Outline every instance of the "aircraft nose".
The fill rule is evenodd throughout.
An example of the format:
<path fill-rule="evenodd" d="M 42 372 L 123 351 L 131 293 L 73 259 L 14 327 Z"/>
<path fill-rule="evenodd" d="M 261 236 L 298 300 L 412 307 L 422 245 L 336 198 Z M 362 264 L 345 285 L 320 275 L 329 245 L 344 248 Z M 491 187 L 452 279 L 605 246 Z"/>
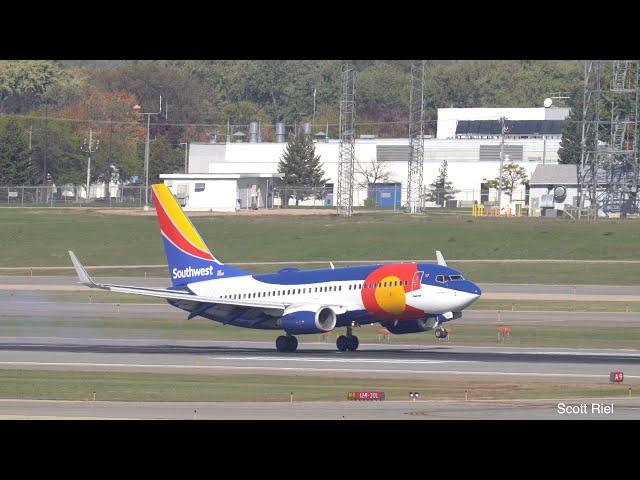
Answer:
<path fill-rule="evenodd" d="M 478 296 L 478 297 L 481 296 L 481 290 L 478 285 L 472 282 L 469 282 L 470 286 L 469 292 Z"/>

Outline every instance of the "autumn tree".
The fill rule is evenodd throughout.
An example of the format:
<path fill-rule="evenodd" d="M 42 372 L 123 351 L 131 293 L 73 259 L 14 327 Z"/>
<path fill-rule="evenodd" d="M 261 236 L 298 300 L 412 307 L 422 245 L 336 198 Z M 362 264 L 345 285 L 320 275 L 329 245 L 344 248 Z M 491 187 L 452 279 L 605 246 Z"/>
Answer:
<path fill-rule="evenodd" d="M 138 100 L 132 93 L 124 91 L 106 91 L 88 86 L 82 101 L 54 112 L 57 117 L 69 118 L 83 121 L 74 123 L 74 131 L 82 137 L 87 136 L 89 128 L 93 128 L 93 137 L 100 140 L 100 148 L 92 158 L 91 181 L 109 182 L 113 180 L 114 167 L 118 173 L 119 181 L 125 181 L 132 175 L 143 175 L 143 156 L 140 152 L 140 148 L 144 143 L 146 136 L 146 127 L 143 116 L 137 115 L 133 109 Z M 153 124 L 152 133 L 156 133 Z M 91 122 L 95 119 L 100 122 Z"/>
<path fill-rule="evenodd" d="M 502 191 L 509 196 L 509 201 L 512 202 L 513 193 L 517 188 L 518 186 L 527 184 L 529 181 L 527 172 L 525 168 L 513 162 L 503 165 L 502 174 Z M 488 188 L 498 189 L 500 185 L 500 175 L 494 179 L 487 181 L 486 184 Z"/>

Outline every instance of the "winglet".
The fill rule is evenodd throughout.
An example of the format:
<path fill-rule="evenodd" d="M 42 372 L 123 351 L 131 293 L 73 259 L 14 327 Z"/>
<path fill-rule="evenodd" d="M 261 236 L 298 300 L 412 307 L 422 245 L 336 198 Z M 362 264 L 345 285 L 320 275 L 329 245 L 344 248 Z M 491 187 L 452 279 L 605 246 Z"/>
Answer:
<path fill-rule="evenodd" d="M 332 270 L 336 268 L 335 267 L 333 263 L 333 262 L 330 261 L 329 263 Z"/>
<path fill-rule="evenodd" d="M 72 251 L 68 251 L 74 267 L 81 283 L 91 288 L 97 287 L 96 283 L 90 277 L 76 256 Z"/>
<path fill-rule="evenodd" d="M 436 251 L 437 264 L 441 266 L 447 266 L 447 264 L 441 252 L 440 251 Z"/>

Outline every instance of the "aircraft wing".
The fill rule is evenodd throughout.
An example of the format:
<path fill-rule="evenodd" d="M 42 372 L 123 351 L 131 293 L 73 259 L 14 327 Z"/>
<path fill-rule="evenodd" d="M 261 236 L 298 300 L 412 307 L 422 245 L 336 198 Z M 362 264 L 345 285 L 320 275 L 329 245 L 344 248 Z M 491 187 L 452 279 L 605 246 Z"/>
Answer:
<path fill-rule="evenodd" d="M 197 302 L 245 307 L 250 307 L 273 310 L 283 310 L 290 304 L 289 303 L 260 300 L 255 299 L 249 300 L 233 300 L 216 297 L 201 296 L 185 292 L 168 289 L 158 289 L 142 287 L 118 285 L 96 283 L 88 274 L 73 252 L 68 251 L 78 276 L 81 283 L 91 288 L 96 288 L 116 292 L 169 299 L 182 300 Z"/>
<path fill-rule="evenodd" d="M 80 282 L 90 288 L 96 288 L 109 291 L 176 300 L 183 300 L 194 302 L 242 307 L 256 308 L 264 310 L 271 310 L 271 314 L 283 313 L 285 309 L 295 304 L 291 302 L 284 302 L 270 301 L 263 299 L 239 300 L 224 299 L 216 296 L 211 297 L 205 296 L 201 296 L 190 293 L 168 289 L 158 289 L 143 287 L 117 285 L 96 283 L 88 274 L 74 253 L 71 251 L 68 251 Z M 352 309 L 357 309 L 357 306 L 334 305 L 321 304 L 324 306 L 330 306 L 339 314 L 345 313 Z"/>

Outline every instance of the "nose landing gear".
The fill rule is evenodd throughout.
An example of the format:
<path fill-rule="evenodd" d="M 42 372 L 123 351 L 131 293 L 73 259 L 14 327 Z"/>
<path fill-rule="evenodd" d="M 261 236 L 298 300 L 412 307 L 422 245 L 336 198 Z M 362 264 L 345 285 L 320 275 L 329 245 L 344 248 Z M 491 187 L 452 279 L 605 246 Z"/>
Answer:
<path fill-rule="evenodd" d="M 279 336 L 276 340 L 276 348 L 278 352 L 292 352 L 296 351 L 298 344 L 297 337 L 288 335 L 286 336 Z"/>
<path fill-rule="evenodd" d="M 337 338 L 336 345 L 339 351 L 356 351 L 359 345 L 359 341 L 358 337 L 352 334 L 352 327 L 347 327 L 347 336 L 342 335 Z"/>

